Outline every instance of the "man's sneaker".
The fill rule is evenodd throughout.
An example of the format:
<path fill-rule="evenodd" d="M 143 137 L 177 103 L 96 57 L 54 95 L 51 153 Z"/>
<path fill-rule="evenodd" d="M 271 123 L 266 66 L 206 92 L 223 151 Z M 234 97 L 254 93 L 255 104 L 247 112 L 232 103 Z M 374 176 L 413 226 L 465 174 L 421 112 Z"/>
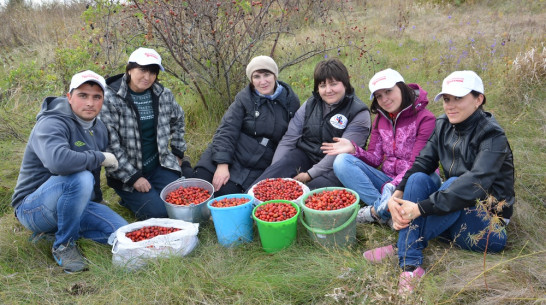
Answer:
<path fill-rule="evenodd" d="M 401 273 L 399 280 L 399 285 L 398 292 L 401 294 L 405 294 L 412 293 L 414 289 L 419 283 L 421 279 L 425 274 L 425 270 L 419 266 L 413 271 L 405 271 Z"/>
<path fill-rule="evenodd" d="M 359 210 L 356 219 L 357 223 L 370 223 L 377 222 L 383 224 L 387 222 L 383 220 L 376 216 L 372 211 L 372 206 L 365 206 Z"/>
<path fill-rule="evenodd" d="M 387 246 L 381 247 L 366 251 L 363 254 L 364 258 L 368 261 L 372 263 L 379 263 L 385 259 L 393 256 L 397 253 L 396 252 L 393 245 L 389 245 Z"/>
<path fill-rule="evenodd" d="M 58 265 L 62 267 L 66 273 L 72 273 L 84 271 L 88 268 L 87 262 L 84 256 L 80 252 L 78 248 L 75 243 L 70 243 L 66 245 L 62 245 L 57 248 L 52 250 L 53 257 L 58 264 Z"/>

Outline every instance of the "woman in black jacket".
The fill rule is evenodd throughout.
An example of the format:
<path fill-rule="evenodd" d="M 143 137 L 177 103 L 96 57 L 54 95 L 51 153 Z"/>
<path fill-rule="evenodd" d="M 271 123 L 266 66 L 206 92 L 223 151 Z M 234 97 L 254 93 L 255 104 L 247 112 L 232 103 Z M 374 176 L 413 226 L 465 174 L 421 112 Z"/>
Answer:
<path fill-rule="evenodd" d="M 443 80 L 441 93 L 436 96 L 435 101 L 442 99 L 445 114 L 437 119 L 435 130 L 411 168 L 407 172 L 388 203 L 395 229 L 400 231 L 397 245 L 399 261 L 402 272 L 399 281 L 399 292 L 404 293 L 412 290 L 426 271 L 421 267 L 423 259 L 423 251 L 430 239 L 439 236 L 464 249 L 482 252 L 498 252 L 504 249 L 507 237 L 505 227 L 511 217 L 515 200 L 513 155 L 504 131 L 492 115 L 482 109 L 486 101 L 482 80 L 474 71 L 456 71 Z M 367 261 L 376 262 L 396 253 L 395 248 L 391 245 L 364 252 Z M 439 161 L 442 166 L 446 180 L 439 189 L 430 181 L 429 176 L 437 167 Z"/>
<path fill-rule="evenodd" d="M 243 193 L 251 184 L 270 164 L 277 145 L 286 131 L 290 120 L 300 106 L 300 100 L 288 84 L 278 80 L 278 68 L 274 60 L 268 56 L 258 56 L 253 58 L 247 66 L 246 73 L 250 81 L 249 85 L 237 94 L 234 101 L 224 115 L 211 143 L 202 155 L 195 168 L 193 173 L 184 169 L 184 176 L 204 179 L 212 183 L 215 190 L 215 196 L 237 193 Z"/>

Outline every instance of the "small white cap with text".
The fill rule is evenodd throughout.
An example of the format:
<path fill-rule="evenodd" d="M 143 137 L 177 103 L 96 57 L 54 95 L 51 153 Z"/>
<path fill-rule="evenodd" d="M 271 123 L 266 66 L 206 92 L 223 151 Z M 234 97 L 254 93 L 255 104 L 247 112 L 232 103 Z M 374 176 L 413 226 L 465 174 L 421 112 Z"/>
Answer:
<path fill-rule="evenodd" d="M 442 91 L 434 97 L 435 102 L 441 99 L 444 94 L 448 94 L 457 97 L 462 97 L 468 94 L 472 91 L 475 91 L 484 94 L 484 88 L 482 80 L 474 71 L 466 70 L 462 71 L 456 71 L 447 76 L 443 81 L 442 86 Z"/>
<path fill-rule="evenodd" d="M 128 63 L 132 62 L 136 63 L 141 66 L 144 66 L 154 64 L 158 65 L 161 71 L 164 71 L 164 68 L 161 63 L 162 60 L 160 55 L 153 49 L 140 47 L 133 52 L 128 59 Z"/>
<path fill-rule="evenodd" d="M 374 92 L 381 89 L 386 89 L 394 87 L 398 82 L 404 82 L 404 80 L 400 73 L 395 70 L 389 68 L 376 73 L 371 79 L 369 83 L 369 89 L 371 93 L 370 100 L 373 100 L 374 96 Z"/>
<path fill-rule="evenodd" d="M 90 70 L 85 70 L 87 71 L 80 72 L 76 74 L 72 77 L 69 89 L 69 92 L 79 87 L 83 84 L 87 82 L 93 82 L 97 84 L 102 88 L 103 92 L 105 91 L 106 83 L 104 78 L 98 74 Z"/>

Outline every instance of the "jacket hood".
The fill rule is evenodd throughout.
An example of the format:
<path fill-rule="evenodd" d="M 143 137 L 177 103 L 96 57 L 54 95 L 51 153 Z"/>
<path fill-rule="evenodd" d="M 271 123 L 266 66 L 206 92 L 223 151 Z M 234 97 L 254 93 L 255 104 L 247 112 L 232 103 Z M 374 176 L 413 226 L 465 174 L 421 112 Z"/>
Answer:
<path fill-rule="evenodd" d="M 117 92 L 119 89 L 121 85 L 121 81 L 124 75 L 124 73 L 107 78 L 106 81 L 107 86 L 109 86 L 113 91 Z"/>
<path fill-rule="evenodd" d="M 414 90 L 415 94 L 416 94 L 416 98 L 414 102 L 415 107 L 416 111 L 419 111 L 423 109 L 427 106 L 429 102 L 428 97 L 428 92 L 426 91 L 417 84 L 412 83 L 407 86 Z"/>
<path fill-rule="evenodd" d="M 46 97 L 42 103 L 41 109 L 37 115 L 36 120 L 38 120 L 43 117 L 52 116 L 52 115 L 57 116 L 64 117 L 64 118 L 76 120 L 75 116 L 66 97 Z"/>

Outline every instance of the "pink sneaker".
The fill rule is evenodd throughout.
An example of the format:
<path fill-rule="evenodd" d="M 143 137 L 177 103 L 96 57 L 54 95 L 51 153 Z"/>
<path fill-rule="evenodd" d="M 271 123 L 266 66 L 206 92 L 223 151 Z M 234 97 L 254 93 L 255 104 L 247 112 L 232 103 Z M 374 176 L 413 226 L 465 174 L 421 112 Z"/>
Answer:
<path fill-rule="evenodd" d="M 393 245 L 389 245 L 387 246 L 381 247 L 370 250 L 364 252 L 363 255 L 365 259 L 372 263 L 379 263 L 383 260 L 387 258 L 395 255 L 395 251 Z"/>
<path fill-rule="evenodd" d="M 418 266 L 413 272 L 405 271 L 401 273 L 399 280 L 399 286 L 398 291 L 400 294 L 404 294 L 411 293 L 414 289 L 419 283 L 421 279 L 425 274 L 425 270 L 422 267 Z"/>

